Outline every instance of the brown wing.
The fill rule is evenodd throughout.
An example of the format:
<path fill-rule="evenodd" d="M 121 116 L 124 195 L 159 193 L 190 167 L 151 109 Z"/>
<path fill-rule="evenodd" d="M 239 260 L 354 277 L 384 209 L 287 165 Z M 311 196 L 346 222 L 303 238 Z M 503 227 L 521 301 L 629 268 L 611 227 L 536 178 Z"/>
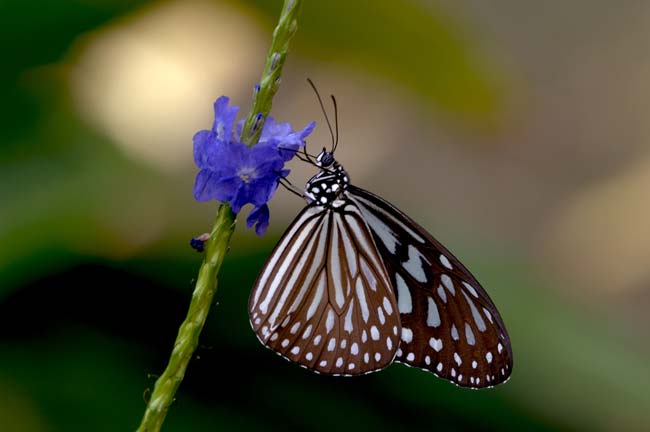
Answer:
<path fill-rule="evenodd" d="M 349 187 L 349 197 L 356 203 L 369 226 L 395 288 L 402 325 L 401 342 L 396 361 L 427 370 L 460 386 L 476 388 L 490 387 L 506 381 L 511 374 L 513 361 L 510 341 L 500 314 L 484 289 L 460 261 L 426 231 L 406 215 L 376 195 L 356 187 Z"/>
<path fill-rule="evenodd" d="M 287 359 L 318 373 L 336 375 L 357 375 L 382 369 L 392 363 L 398 348 L 401 329 L 396 299 L 387 273 L 368 227 L 354 203 L 343 201 L 338 207 L 326 208 L 312 204 L 303 210 L 284 235 L 266 263 L 252 291 L 249 303 L 249 313 L 251 324 L 259 340 L 266 346 Z"/>

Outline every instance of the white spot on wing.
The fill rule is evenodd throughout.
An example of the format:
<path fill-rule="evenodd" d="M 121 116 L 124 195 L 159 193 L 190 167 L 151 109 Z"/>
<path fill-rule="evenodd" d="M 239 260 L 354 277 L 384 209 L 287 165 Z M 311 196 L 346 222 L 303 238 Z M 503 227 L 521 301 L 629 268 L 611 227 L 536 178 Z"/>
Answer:
<path fill-rule="evenodd" d="M 411 329 L 403 327 L 402 330 L 401 338 L 403 342 L 409 343 L 412 341 L 413 337 L 413 333 Z"/>
<path fill-rule="evenodd" d="M 440 257 L 440 261 L 442 264 L 444 266 L 449 269 L 452 269 L 452 265 L 451 264 L 445 255 L 441 254 Z"/>
<path fill-rule="evenodd" d="M 388 298 L 384 296 L 383 301 L 383 306 L 386 311 L 387 315 L 391 315 L 393 311 L 392 312 L 392 307 L 390 302 Z"/>
<path fill-rule="evenodd" d="M 375 291 L 377 290 L 377 281 L 372 271 L 365 260 L 362 258 L 359 259 L 362 271 L 372 290 Z"/>
<path fill-rule="evenodd" d="M 432 297 L 428 297 L 428 302 L 427 325 L 430 327 L 438 327 L 441 323 L 439 313 L 435 302 Z"/>
<path fill-rule="evenodd" d="M 455 325 L 452 324 L 451 331 L 451 335 L 453 339 L 457 341 L 459 340 L 459 336 L 458 331 Z"/>
<path fill-rule="evenodd" d="M 493 323 L 492 315 L 491 314 L 486 308 L 482 308 L 485 314 L 490 322 Z"/>
<path fill-rule="evenodd" d="M 443 344 L 442 339 L 438 339 L 434 337 L 431 337 L 429 341 L 429 345 L 437 352 L 441 352 L 439 351 L 443 348 Z"/>
<path fill-rule="evenodd" d="M 451 279 L 448 275 L 442 273 L 441 277 L 441 281 L 444 286 L 449 290 L 452 295 L 455 295 L 455 289 L 453 283 Z"/>
<path fill-rule="evenodd" d="M 477 298 L 479 297 L 477 292 L 476 291 L 472 286 L 465 282 L 463 282 L 464 287 L 475 297 Z"/>
<path fill-rule="evenodd" d="M 354 299 L 352 299 L 348 307 L 348 310 L 345 317 L 344 326 L 344 330 L 349 333 L 353 332 L 352 313 L 353 311 Z"/>
<path fill-rule="evenodd" d="M 438 294 L 443 302 L 446 303 L 447 301 L 446 293 L 445 292 L 442 286 L 443 285 L 439 285 L 437 289 Z"/>
<path fill-rule="evenodd" d="M 408 249 L 408 259 L 406 262 L 402 263 L 402 267 L 416 280 L 423 283 L 427 281 L 424 271 L 422 259 L 424 258 L 416 248 L 409 244 Z"/>
<path fill-rule="evenodd" d="M 412 301 L 411 297 L 410 292 L 405 282 L 402 277 L 398 274 L 396 274 L 397 287 L 398 301 L 398 309 L 400 313 L 412 313 Z"/>
<path fill-rule="evenodd" d="M 467 341 L 468 344 L 473 346 L 474 344 L 475 346 L 475 337 L 469 323 L 465 323 L 465 334 Z"/>
<path fill-rule="evenodd" d="M 356 283 L 355 288 L 356 286 L 356 292 L 357 296 L 361 309 L 362 315 L 364 322 L 368 323 L 369 314 L 369 310 L 361 277 L 357 277 Z"/>
<path fill-rule="evenodd" d="M 333 328 L 334 327 L 335 319 L 335 315 L 332 309 L 329 309 L 326 321 L 326 333 L 329 334 Z"/>

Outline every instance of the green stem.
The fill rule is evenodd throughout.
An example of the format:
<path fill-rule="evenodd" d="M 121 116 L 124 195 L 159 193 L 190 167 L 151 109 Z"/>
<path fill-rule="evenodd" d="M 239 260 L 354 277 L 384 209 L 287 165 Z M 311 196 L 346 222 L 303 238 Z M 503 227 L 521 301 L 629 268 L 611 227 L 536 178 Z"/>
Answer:
<path fill-rule="evenodd" d="M 288 54 L 290 40 L 297 30 L 297 19 L 300 12 L 302 0 L 285 0 L 279 21 L 274 31 L 272 41 L 259 84 L 259 90 L 254 91 L 253 104 L 243 126 L 241 136 L 242 141 L 250 146 L 258 142 L 264 122 L 271 110 L 273 97 L 279 88 L 282 70 Z"/>
<path fill-rule="evenodd" d="M 217 277 L 225 255 L 228 250 L 231 237 L 235 227 L 236 217 L 227 203 L 222 203 L 218 210 L 215 223 L 209 238 L 205 244 L 205 257 L 201 265 L 187 316 L 179 328 L 175 344 L 165 371 L 157 380 L 137 432 L 159 432 L 178 388 L 183 379 L 189 363 L 198 344 L 199 337 L 217 289 Z M 301 0 L 285 0 L 281 16 L 274 32 L 270 49 L 266 60 L 259 87 L 254 94 L 252 107 L 245 121 L 242 132 L 242 141 L 250 146 L 257 143 L 265 120 L 271 109 L 273 97 L 279 88 L 281 74 L 288 52 L 289 42 L 297 28 L 297 18 L 300 10 Z"/>
<path fill-rule="evenodd" d="M 235 223 L 235 216 L 227 204 L 222 204 L 219 208 L 214 226 L 209 239 L 205 242 L 205 258 L 200 268 L 195 288 L 187 315 L 179 329 L 175 344 L 166 369 L 156 382 L 138 431 L 159 431 L 176 392 L 183 378 L 189 362 L 198 344 L 199 336 L 205 322 L 217 288 L 217 276 L 228 247 Z"/>

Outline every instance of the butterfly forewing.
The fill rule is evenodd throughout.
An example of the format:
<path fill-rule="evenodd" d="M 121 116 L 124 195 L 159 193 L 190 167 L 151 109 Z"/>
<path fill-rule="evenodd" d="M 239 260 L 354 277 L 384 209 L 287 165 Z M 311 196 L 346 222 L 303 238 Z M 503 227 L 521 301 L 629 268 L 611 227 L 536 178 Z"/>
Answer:
<path fill-rule="evenodd" d="M 402 326 L 400 347 L 395 360 L 430 371 L 461 386 L 476 388 L 493 386 L 507 380 L 512 370 L 512 355 L 509 338 L 500 315 L 486 292 L 466 268 L 443 246 L 414 221 L 384 200 L 360 188 L 350 187 L 348 195 L 358 206 L 372 233 L 394 287 Z"/>
<path fill-rule="evenodd" d="M 390 279 L 369 229 L 356 205 L 352 202 L 341 200 L 338 207 L 307 206 L 284 235 L 266 263 L 252 291 L 249 303 L 249 312 L 251 325 L 262 343 L 284 357 L 319 373 L 338 375 L 357 375 L 381 369 L 389 365 L 395 357 L 401 332 L 398 310 Z"/>

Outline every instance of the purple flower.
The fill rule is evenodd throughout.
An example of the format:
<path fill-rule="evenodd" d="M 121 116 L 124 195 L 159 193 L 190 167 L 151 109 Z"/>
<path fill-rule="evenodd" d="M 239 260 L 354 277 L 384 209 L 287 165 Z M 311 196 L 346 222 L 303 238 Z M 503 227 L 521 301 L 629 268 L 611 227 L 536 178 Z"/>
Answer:
<path fill-rule="evenodd" d="M 288 176 L 289 170 L 284 169 L 284 163 L 292 158 L 304 144 L 304 140 L 313 130 L 315 123 L 311 123 L 301 131 L 294 132 L 289 123 L 276 123 L 271 116 L 267 117 L 258 145 L 249 147 L 240 140 L 242 122 L 237 123 L 237 132 L 233 134 L 233 126 L 239 107 L 228 107 L 229 98 L 222 96 L 214 104 L 215 118 L 212 129 L 199 131 L 194 137 L 194 157 L 196 165 L 200 168 L 194 187 L 194 196 L 199 201 L 217 200 L 230 203 L 233 212 L 238 213 L 245 204 L 253 204 L 255 208 L 246 220 L 249 228 L 255 225 L 257 235 L 263 235 L 269 224 L 269 210 L 266 204 L 272 197 L 278 186 L 280 177 Z"/>

